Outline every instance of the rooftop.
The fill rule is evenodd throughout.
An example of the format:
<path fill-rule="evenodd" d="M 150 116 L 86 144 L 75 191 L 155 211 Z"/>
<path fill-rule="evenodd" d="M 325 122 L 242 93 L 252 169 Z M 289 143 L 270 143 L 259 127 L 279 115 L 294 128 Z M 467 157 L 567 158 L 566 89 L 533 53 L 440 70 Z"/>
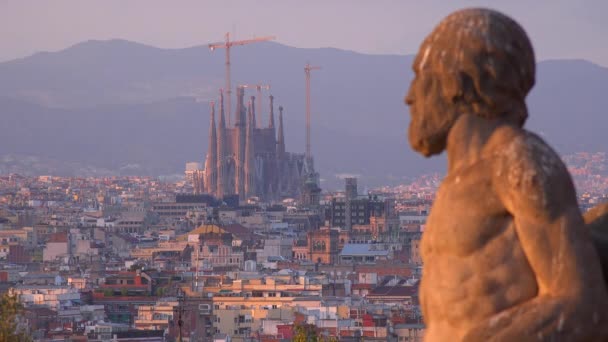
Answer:
<path fill-rule="evenodd" d="M 389 252 L 388 250 L 381 249 L 381 246 L 374 244 L 354 244 L 348 243 L 344 245 L 344 246 L 340 254 L 342 256 L 388 256 Z"/>

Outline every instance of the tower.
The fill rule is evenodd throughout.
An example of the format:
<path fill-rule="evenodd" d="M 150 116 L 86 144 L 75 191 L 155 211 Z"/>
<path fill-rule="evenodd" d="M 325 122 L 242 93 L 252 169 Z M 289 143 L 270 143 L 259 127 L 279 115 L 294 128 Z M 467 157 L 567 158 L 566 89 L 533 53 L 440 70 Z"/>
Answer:
<path fill-rule="evenodd" d="M 235 126 L 237 136 L 236 140 L 237 144 L 236 153 L 236 173 L 235 192 L 239 195 L 239 199 L 242 200 L 245 198 L 245 185 L 244 187 L 245 179 L 244 165 L 245 157 L 246 133 L 247 125 L 245 115 L 245 110 L 243 101 L 244 99 L 244 89 L 240 87 L 237 90 L 237 120 Z"/>
<path fill-rule="evenodd" d="M 273 137 L 274 135 L 275 122 L 274 117 L 274 99 L 273 95 L 270 95 L 269 98 L 270 102 L 269 121 L 269 126 L 267 126 L 273 130 Z"/>
<path fill-rule="evenodd" d="M 320 200 L 320 196 L 321 190 L 317 184 L 314 174 L 309 174 L 307 178 L 302 187 L 301 200 L 302 205 L 310 207 L 315 207 L 319 205 Z"/>
<path fill-rule="evenodd" d="M 254 144 L 253 137 L 255 124 L 254 113 L 255 109 L 254 104 L 254 97 L 252 96 L 251 100 L 248 106 L 248 118 L 246 128 L 245 157 L 244 168 L 245 178 L 245 182 L 244 189 L 246 198 L 256 195 L 255 174 L 255 164 L 254 166 L 255 159 Z"/>
<path fill-rule="evenodd" d="M 213 43 L 208 45 L 211 51 L 220 48 L 225 48 L 225 85 L 228 95 L 228 112 L 229 116 L 228 123 L 229 127 L 231 124 L 230 118 L 231 112 L 231 103 L 232 99 L 231 94 L 231 72 L 230 51 L 231 47 L 244 45 L 256 42 L 266 41 L 275 39 L 275 36 L 265 37 L 260 37 L 252 39 L 247 40 L 233 41 L 230 40 L 230 34 L 226 32 L 225 37 L 225 42 Z M 238 115 L 236 119 L 238 121 Z M 238 93 L 238 87 L 237 90 Z"/>
<path fill-rule="evenodd" d="M 277 142 L 277 158 L 278 160 L 282 160 L 284 158 L 285 154 L 285 141 L 284 137 L 283 120 L 283 107 L 279 105 L 279 124 Z"/>
<path fill-rule="evenodd" d="M 264 193 L 268 198 L 277 199 L 277 192 L 279 181 L 280 173 L 278 170 L 279 164 L 276 156 L 277 145 L 274 112 L 274 97 L 269 94 L 269 111 L 268 128 L 272 141 L 271 145 L 274 149 L 272 157 L 266 164 L 267 172 L 269 174 L 268 181 L 258 185 L 258 191 Z"/>
<path fill-rule="evenodd" d="M 215 193 L 218 198 L 222 198 L 226 193 L 227 178 L 226 169 L 226 149 L 227 145 L 226 136 L 226 127 L 225 122 L 224 101 L 223 92 L 224 91 L 220 90 L 220 102 L 219 106 L 220 110 L 220 114 L 217 138 L 217 189 Z"/>
<path fill-rule="evenodd" d="M 345 180 L 345 227 L 348 231 L 352 229 L 352 201 L 356 199 L 358 190 L 357 189 L 357 178 L 351 177 L 347 177 Z"/>
<path fill-rule="evenodd" d="M 217 170 L 218 166 L 217 159 L 217 139 L 216 135 L 215 114 L 215 104 L 212 100 L 211 105 L 211 113 L 209 133 L 209 139 L 207 156 L 205 162 L 205 188 L 207 193 L 212 193 L 216 191 L 217 185 Z"/>
<path fill-rule="evenodd" d="M 289 172 L 288 171 L 288 167 L 286 162 L 285 141 L 284 137 L 283 118 L 283 107 L 279 105 L 279 121 L 277 141 L 276 148 L 276 173 L 277 171 L 276 190 L 277 194 L 283 195 L 287 187 L 286 177 L 285 173 Z"/>
<path fill-rule="evenodd" d="M 354 199 L 356 198 L 358 194 L 357 183 L 357 178 L 353 177 L 346 177 L 345 180 L 345 195 L 347 199 Z"/>
<path fill-rule="evenodd" d="M 255 100 L 256 100 L 255 96 L 251 96 L 250 99 L 251 104 L 251 108 L 250 110 L 248 109 L 251 113 L 252 117 L 253 129 L 257 128 L 256 112 L 255 107 Z M 261 103 L 261 99 L 259 99 L 260 101 Z M 249 121 L 249 118 L 248 119 Z"/>

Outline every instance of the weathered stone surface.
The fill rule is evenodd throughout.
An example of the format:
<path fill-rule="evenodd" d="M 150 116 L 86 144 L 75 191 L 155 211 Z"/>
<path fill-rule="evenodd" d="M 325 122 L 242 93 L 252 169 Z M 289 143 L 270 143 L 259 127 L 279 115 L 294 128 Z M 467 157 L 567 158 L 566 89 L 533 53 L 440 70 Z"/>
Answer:
<path fill-rule="evenodd" d="M 525 98 L 535 82 L 535 62 L 533 49 L 525 32 L 515 21 L 496 11 L 484 9 L 465 9 L 446 17 L 423 42 L 413 65 L 416 76 L 406 97 L 411 116 L 409 139 L 411 147 L 427 157 L 447 150 L 448 172 L 438 192 L 426 226 L 421 245 L 424 267 L 420 291 L 422 309 L 427 326 L 426 341 L 560 341 L 603 340 L 607 336 L 607 311 L 608 298 L 599 260 L 579 208 L 571 177 L 557 154 L 538 136 L 522 128 L 528 115 Z"/>
<path fill-rule="evenodd" d="M 598 253 L 602 267 L 602 270 L 606 284 L 608 284 L 608 203 L 602 203 L 591 209 L 584 214 L 584 219 L 590 232 L 594 244 Z"/>

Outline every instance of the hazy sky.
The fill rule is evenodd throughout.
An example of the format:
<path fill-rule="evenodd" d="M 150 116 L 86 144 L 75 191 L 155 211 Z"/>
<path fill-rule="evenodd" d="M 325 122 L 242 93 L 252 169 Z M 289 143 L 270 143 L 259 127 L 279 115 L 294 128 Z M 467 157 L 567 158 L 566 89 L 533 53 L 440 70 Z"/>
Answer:
<path fill-rule="evenodd" d="M 413 54 L 424 37 L 440 19 L 455 9 L 474 6 L 492 7 L 503 11 L 521 23 L 531 37 L 539 59 L 564 58 L 584 58 L 608 67 L 608 1 L 559 0 L 459 1 L 354 0 L 346 1 L 314 0 L 260 0 L 222 1 L 200 0 L 196 1 L 110 0 L 89 1 L 81 0 L 0 0 L 0 61 L 23 57 L 39 51 L 56 51 L 85 40 L 120 38 L 165 48 L 187 47 L 222 40 L 225 32 L 236 32 L 237 40 L 256 36 L 275 35 L 280 43 L 298 47 L 334 47 L 366 53 L 385 54 Z"/>

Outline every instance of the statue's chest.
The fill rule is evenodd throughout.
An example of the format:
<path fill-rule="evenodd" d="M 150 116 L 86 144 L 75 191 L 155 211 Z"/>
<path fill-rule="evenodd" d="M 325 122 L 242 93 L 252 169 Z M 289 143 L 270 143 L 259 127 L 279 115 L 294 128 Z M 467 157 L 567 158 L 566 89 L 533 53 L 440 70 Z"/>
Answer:
<path fill-rule="evenodd" d="M 506 213 L 493 188 L 491 177 L 482 172 L 470 172 L 446 177 L 438 192 L 426 225 L 422 243 L 423 253 L 427 254 L 432 251 L 439 253 L 445 253 L 461 255 L 467 255 L 482 247 L 494 235 L 504 228 Z"/>

